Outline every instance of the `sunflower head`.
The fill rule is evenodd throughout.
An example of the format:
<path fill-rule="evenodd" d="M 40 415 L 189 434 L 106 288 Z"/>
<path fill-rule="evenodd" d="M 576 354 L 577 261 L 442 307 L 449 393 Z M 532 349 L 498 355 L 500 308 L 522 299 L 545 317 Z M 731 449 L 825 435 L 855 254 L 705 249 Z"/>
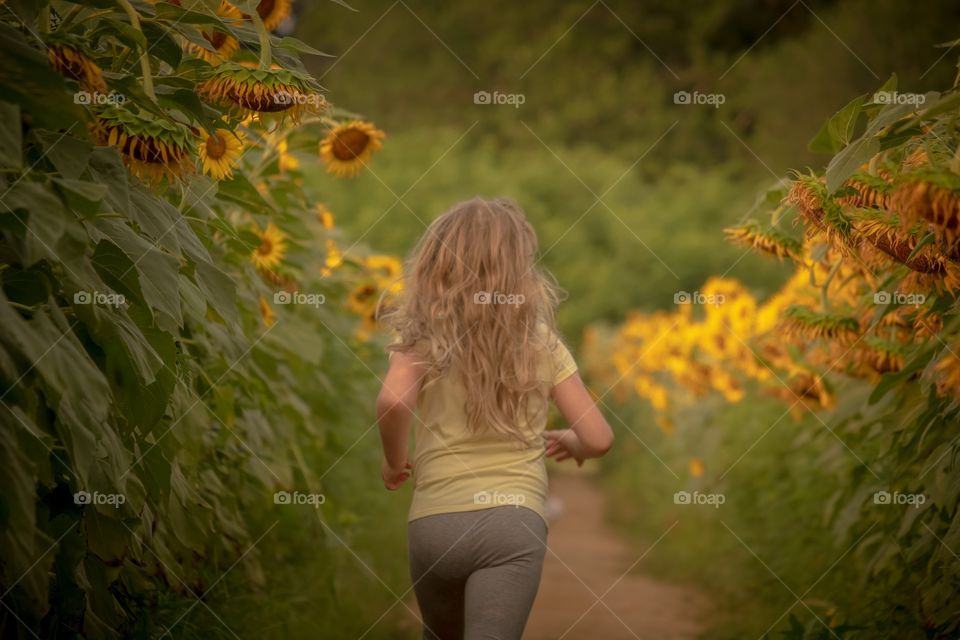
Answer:
<path fill-rule="evenodd" d="M 327 108 L 327 101 L 317 90 L 316 84 L 309 76 L 292 70 L 279 68 L 261 69 L 234 62 L 224 62 L 212 70 L 209 75 L 197 88 L 200 95 L 212 103 L 234 109 L 242 118 L 255 114 L 268 114 L 289 115 L 295 122 L 304 113 L 319 113 Z"/>
<path fill-rule="evenodd" d="M 228 179 L 232 177 L 234 167 L 236 167 L 243 152 L 244 137 L 242 133 L 231 131 L 227 129 L 218 128 L 212 134 L 207 133 L 200 138 L 198 148 L 203 172 L 217 180 Z"/>
<path fill-rule="evenodd" d="M 371 282 L 364 282 L 357 285 L 348 296 L 347 303 L 348 308 L 353 312 L 362 317 L 366 315 L 375 309 L 379 291 L 376 285 Z"/>
<path fill-rule="evenodd" d="M 47 50 L 48 59 L 50 64 L 61 76 L 77 81 L 86 91 L 106 93 L 107 87 L 101 68 L 78 48 L 66 43 L 52 44 Z"/>
<path fill-rule="evenodd" d="M 188 50 L 196 56 L 206 61 L 212 65 L 216 65 L 231 58 L 239 48 L 239 41 L 224 28 L 215 27 L 210 31 L 205 30 L 201 32 L 202 37 L 206 40 L 209 46 L 204 46 L 192 42 L 188 44 Z M 229 2 L 221 0 L 216 13 L 226 25 L 236 26 L 242 24 L 243 14 Z"/>
<path fill-rule="evenodd" d="M 751 221 L 744 224 L 724 229 L 724 233 L 730 242 L 773 256 L 781 260 L 786 257 L 798 260 L 802 258 L 802 247 L 800 242 L 773 227 L 764 229 L 756 222 Z"/>
<path fill-rule="evenodd" d="M 360 121 L 351 121 L 339 125 L 332 129 L 320 143 L 320 153 L 322 160 L 326 163 L 328 172 L 340 177 L 352 177 L 358 174 L 368 162 L 374 152 L 382 149 L 382 141 L 385 136 L 384 132 L 378 129 L 371 123 Z"/>
<path fill-rule="evenodd" d="M 257 13 L 263 23 L 264 27 L 268 30 L 276 29 L 290 14 L 292 9 L 292 0 L 260 0 L 256 8 Z"/>
<path fill-rule="evenodd" d="M 92 133 L 102 145 L 117 147 L 131 172 L 147 182 L 157 183 L 164 177 L 171 180 L 179 178 L 195 169 L 191 159 L 193 148 L 193 134 L 186 126 L 166 119 L 162 119 L 140 109 L 129 109 L 124 106 L 111 105 L 98 112 L 91 127 Z"/>
<path fill-rule="evenodd" d="M 251 260 L 257 268 L 263 271 L 272 271 L 282 260 L 287 250 L 286 239 L 286 234 L 273 224 L 269 223 L 266 228 L 257 232 L 261 243 L 251 252 Z"/>
<path fill-rule="evenodd" d="M 807 340 L 825 339 L 845 343 L 856 339 L 860 332 L 859 322 L 854 317 L 832 315 L 827 313 L 820 313 L 801 305 L 792 305 L 785 310 L 781 322 L 781 326 L 788 338 Z"/>

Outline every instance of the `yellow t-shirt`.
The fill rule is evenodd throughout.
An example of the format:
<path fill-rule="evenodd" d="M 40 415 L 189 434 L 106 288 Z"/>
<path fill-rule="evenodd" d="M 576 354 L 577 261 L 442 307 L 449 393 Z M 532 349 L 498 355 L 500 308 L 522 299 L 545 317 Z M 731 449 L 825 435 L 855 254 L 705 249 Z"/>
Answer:
<path fill-rule="evenodd" d="M 547 418 L 546 406 L 539 412 L 531 403 L 531 414 L 537 416 L 535 422 L 527 427 L 536 437 L 531 445 L 523 446 L 518 441 L 490 431 L 476 433 L 466 428 L 465 389 L 456 375 L 448 375 L 425 384 L 418 396 L 413 469 L 414 494 L 408 517 L 409 521 L 435 514 L 469 511 L 508 505 L 529 507 L 547 521 L 545 508 L 547 478 L 544 460 L 545 446 L 540 436 L 545 429 Z M 566 346 L 560 340 L 551 338 L 546 341 L 538 367 L 538 376 L 548 390 L 577 371 L 577 366 Z"/>

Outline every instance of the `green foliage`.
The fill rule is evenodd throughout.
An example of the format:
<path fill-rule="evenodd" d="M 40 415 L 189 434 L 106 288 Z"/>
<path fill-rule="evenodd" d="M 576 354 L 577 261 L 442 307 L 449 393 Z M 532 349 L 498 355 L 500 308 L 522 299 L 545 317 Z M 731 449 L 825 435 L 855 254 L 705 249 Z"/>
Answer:
<path fill-rule="evenodd" d="M 356 321 L 342 308 L 347 276 L 320 277 L 323 256 L 313 249 L 339 233 L 323 231 L 312 210 L 313 198 L 278 170 L 274 156 L 245 157 L 231 180 L 218 183 L 198 174 L 146 186 L 129 173 L 116 146 L 98 146 L 85 126 L 102 111 L 74 100 L 81 86 L 52 72 L 44 47 L 74 37 L 106 74 L 108 84 L 146 117 L 130 124 L 187 144 L 223 112 L 195 99 L 198 61 L 182 59 L 177 39 L 200 40 L 198 26 L 219 22 L 207 1 L 187 11 L 166 3 L 136 6 L 143 16 L 143 34 L 111 3 L 4 6 L 0 48 L 0 166 L 0 279 L 0 381 L 0 583 L 4 637 L 236 637 L 317 637 L 359 637 L 393 603 L 404 573 L 397 542 L 403 521 L 400 503 L 383 495 L 370 433 L 377 349 L 352 337 Z M 271 220 L 295 234 L 279 275 L 305 290 L 328 296 L 330 303 L 316 307 L 277 306 L 273 323 L 264 321 L 257 303 L 269 304 L 281 289 L 253 267 L 250 257 L 259 240 L 251 230 Z M 140 85 L 137 56 L 147 46 L 158 101 Z M 322 507 L 276 503 L 277 491 L 324 495 Z M 385 637 L 395 612 L 368 635 Z M 275 50 L 276 59 L 298 65 L 289 55 Z M 125 119 L 128 111 L 114 110 L 107 117 Z"/>

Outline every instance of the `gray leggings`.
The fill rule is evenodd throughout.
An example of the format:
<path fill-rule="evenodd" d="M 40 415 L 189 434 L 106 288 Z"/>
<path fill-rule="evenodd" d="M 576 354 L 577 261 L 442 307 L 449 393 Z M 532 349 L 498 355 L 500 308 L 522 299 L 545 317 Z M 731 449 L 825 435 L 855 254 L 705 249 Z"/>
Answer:
<path fill-rule="evenodd" d="M 538 589 L 546 546 L 546 525 L 537 513 L 525 507 L 503 506 L 472 511 L 432 515 L 412 521 L 408 526 L 411 574 L 424 625 L 423 640 L 519 640 L 521 636 Z"/>

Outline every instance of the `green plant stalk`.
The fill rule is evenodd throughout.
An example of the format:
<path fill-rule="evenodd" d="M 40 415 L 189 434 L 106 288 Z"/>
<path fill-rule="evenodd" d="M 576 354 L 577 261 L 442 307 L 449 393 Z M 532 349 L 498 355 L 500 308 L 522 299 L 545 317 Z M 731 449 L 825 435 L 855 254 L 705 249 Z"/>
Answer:
<path fill-rule="evenodd" d="M 262 20 L 257 12 L 253 11 L 249 16 L 254 25 L 258 36 L 260 51 L 259 63 L 258 67 L 262 70 L 270 70 L 272 63 L 271 47 L 270 45 L 269 34 L 264 25 Z"/>
<path fill-rule="evenodd" d="M 148 54 L 145 49 L 140 56 L 140 62 L 143 78 L 142 83 L 144 91 L 155 104 L 157 100 L 154 90 Z M 143 35 L 138 14 L 128 0 L 116 0 L 127 14 L 133 28 Z"/>
<path fill-rule="evenodd" d="M 832 280 L 838 271 L 843 259 L 841 256 L 833 264 L 821 287 L 820 294 L 820 300 L 822 309 L 825 313 L 828 312 L 829 303 L 828 294 L 828 288 Z"/>

